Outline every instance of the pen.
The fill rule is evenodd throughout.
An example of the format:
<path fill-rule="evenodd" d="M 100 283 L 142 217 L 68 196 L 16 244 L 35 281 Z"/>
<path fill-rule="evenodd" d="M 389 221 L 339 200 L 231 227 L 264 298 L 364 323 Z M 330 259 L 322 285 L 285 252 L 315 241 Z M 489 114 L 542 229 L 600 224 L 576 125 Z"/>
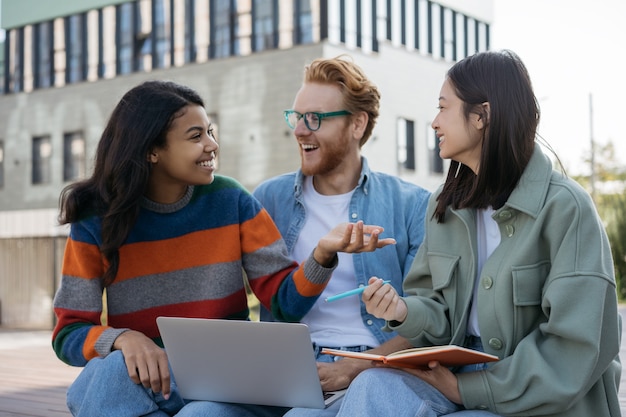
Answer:
<path fill-rule="evenodd" d="M 345 292 L 325 298 L 325 302 L 330 302 L 334 301 L 350 296 L 360 294 L 368 287 L 364 286 L 351 290 Z M 385 280 L 382 284 L 387 284 L 391 282 L 390 280 Z"/>

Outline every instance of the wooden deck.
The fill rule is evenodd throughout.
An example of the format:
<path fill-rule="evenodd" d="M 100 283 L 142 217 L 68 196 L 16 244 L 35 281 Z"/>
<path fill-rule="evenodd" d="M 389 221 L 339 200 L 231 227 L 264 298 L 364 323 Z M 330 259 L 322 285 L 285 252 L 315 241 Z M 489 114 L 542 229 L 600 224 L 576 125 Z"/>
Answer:
<path fill-rule="evenodd" d="M 71 416 L 65 404 L 65 395 L 66 389 L 82 369 L 68 366 L 61 362 L 55 355 L 51 347 L 51 331 L 13 331 L 5 330 L 0 332 L 0 417 L 23 417 L 27 416 L 48 417 L 60 417 Z"/>
<path fill-rule="evenodd" d="M 61 362 L 55 355 L 51 347 L 51 331 L 16 331 L 4 330 L 0 329 L 0 417 L 71 417 L 65 403 L 66 389 L 76 377 L 81 369 L 68 366 Z M 622 374 L 620 396 L 622 415 L 626 417 L 626 369 Z M 623 363 L 626 363 L 626 332 L 623 332 L 622 353 Z M 626 319 L 626 305 L 620 307 L 620 311 Z"/>

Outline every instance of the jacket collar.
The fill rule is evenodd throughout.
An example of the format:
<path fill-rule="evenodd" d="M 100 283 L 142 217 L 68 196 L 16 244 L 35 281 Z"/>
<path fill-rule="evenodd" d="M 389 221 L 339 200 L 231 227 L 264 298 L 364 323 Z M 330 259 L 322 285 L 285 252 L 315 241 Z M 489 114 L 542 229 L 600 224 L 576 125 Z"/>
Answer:
<path fill-rule="evenodd" d="M 532 217 L 536 217 L 543 206 L 546 200 L 553 170 L 551 161 L 541 150 L 538 144 L 535 144 L 535 148 L 533 154 L 518 183 L 505 204 L 505 207 L 509 207 L 525 213 Z"/>
<path fill-rule="evenodd" d="M 545 203 L 551 179 L 552 171 L 552 164 L 548 157 L 542 152 L 538 144 L 536 144 L 531 158 L 515 188 L 502 208 L 496 211 L 512 209 L 525 213 L 535 219 Z M 475 217 L 473 209 L 450 209 L 450 211 L 458 216 L 468 224 L 473 224 Z"/>

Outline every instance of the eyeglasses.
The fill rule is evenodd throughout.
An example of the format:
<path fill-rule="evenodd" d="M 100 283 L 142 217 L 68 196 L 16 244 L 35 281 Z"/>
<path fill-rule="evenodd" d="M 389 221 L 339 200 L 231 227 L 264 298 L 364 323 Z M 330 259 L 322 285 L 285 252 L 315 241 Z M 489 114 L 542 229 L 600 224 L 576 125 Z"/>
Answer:
<path fill-rule="evenodd" d="M 348 115 L 353 114 L 346 110 L 323 113 L 315 112 L 307 112 L 303 114 L 293 110 L 285 110 L 284 115 L 286 122 L 291 129 L 295 129 L 299 120 L 303 118 L 306 127 L 312 131 L 316 131 L 320 128 L 322 119 L 332 117 Z"/>

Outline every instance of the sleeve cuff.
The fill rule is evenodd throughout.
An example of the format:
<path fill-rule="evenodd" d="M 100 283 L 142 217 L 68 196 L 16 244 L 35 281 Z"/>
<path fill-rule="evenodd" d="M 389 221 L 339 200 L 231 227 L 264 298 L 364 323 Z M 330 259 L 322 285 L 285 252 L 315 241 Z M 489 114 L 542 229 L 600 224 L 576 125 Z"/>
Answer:
<path fill-rule="evenodd" d="M 318 263 L 315 259 L 312 251 L 308 259 L 304 265 L 304 273 L 308 280 L 315 284 L 323 284 L 327 282 L 330 278 L 332 273 L 336 268 L 338 264 L 338 258 L 336 254 L 330 267 L 325 267 Z"/>
<path fill-rule="evenodd" d="M 498 413 L 495 409 L 495 403 L 491 395 L 491 391 L 487 382 L 484 371 L 478 371 L 476 372 L 472 372 L 456 374 L 458 382 L 458 386 L 463 404 L 468 410 L 476 410 L 489 411 L 493 413 Z"/>
<path fill-rule="evenodd" d="M 94 349 L 101 357 L 105 357 L 112 352 L 113 345 L 118 336 L 131 329 L 125 328 L 120 329 L 116 328 L 109 328 L 102 333 L 96 342 Z"/>

